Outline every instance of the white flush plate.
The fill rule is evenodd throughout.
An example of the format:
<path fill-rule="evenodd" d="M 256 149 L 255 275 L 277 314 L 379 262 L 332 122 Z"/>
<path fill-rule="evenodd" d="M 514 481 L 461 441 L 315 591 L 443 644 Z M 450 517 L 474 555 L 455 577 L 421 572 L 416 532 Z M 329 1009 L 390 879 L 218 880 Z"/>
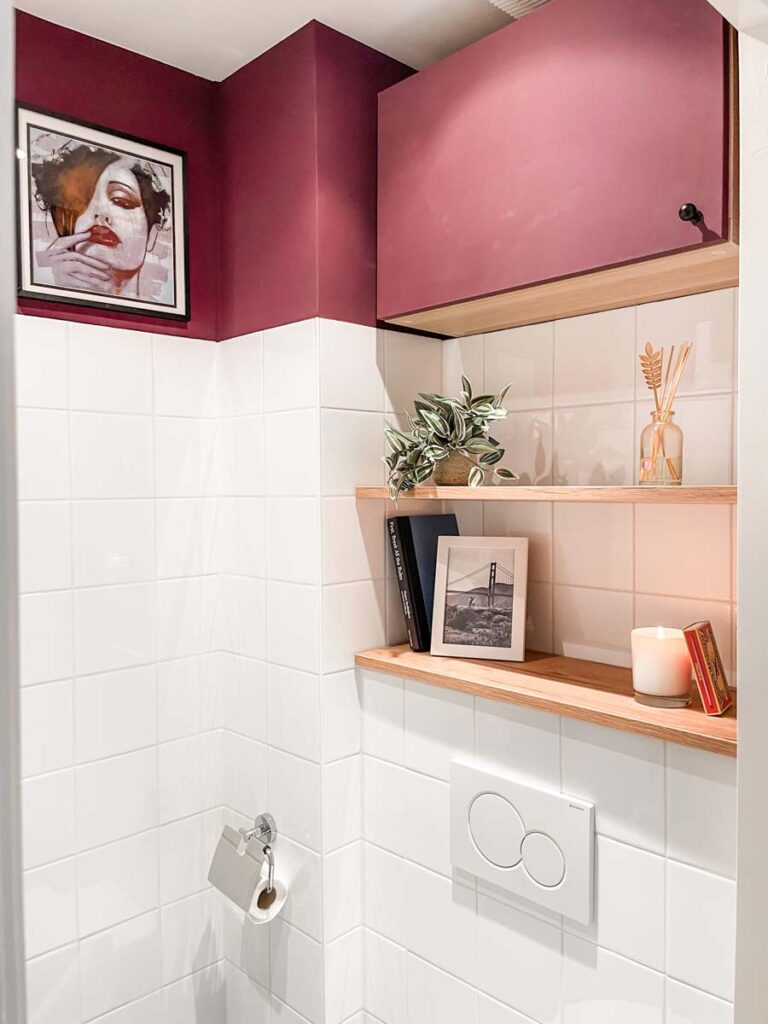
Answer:
<path fill-rule="evenodd" d="M 590 924 L 593 914 L 594 840 L 594 806 L 588 802 L 524 785 L 510 778 L 492 774 L 460 762 L 452 762 L 450 779 L 451 821 L 451 859 L 454 866 L 524 898 L 584 924 Z"/>

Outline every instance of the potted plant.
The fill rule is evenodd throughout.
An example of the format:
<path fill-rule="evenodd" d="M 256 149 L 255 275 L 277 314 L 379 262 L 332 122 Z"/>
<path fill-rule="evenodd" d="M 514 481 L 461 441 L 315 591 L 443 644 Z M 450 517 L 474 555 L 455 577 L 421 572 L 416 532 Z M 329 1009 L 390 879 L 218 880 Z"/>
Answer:
<path fill-rule="evenodd" d="M 474 396 L 468 379 L 462 375 L 462 388 L 459 398 L 420 393 L 416 402 L 414 415 L 406 414 L 409 430 L 403 431 L 389 423 L 384 431 L 391 453 L 383 459 L 388 469 L 388 482 L 392 499 L 432 478 L 437 486 L 481 486 L 489 469 L 499 478 L 518 479 L 515 473 L 498 465 L 505 453 L 499 442 L 489 434 L 491 422 L 506 418 L 507 411 L 502 404 L 510 384 L 498 394 Z"/>

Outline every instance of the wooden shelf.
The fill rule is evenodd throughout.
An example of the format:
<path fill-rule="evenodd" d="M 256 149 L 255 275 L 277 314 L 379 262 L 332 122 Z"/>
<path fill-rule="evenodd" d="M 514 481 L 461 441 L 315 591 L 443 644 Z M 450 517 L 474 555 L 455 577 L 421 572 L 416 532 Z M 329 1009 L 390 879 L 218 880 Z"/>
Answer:
<path fill-rule="evenodd" d="M 664 504 L 721 504 L 734 505 L 737 499 L 737 487 L 728 485 L 667 487 L 635 486 L 597 486 L 591 487 L 569 486 L 535 486 L 493 485 L 484 487 L 432 486 L 417 487 L 400 495 L 399 501 L 424 500 L 478 501 L 528 501 L 599 503 Z M 388 499 L 389 493 L 387 486 L 361 486 L 356 489 L 357 499 Z"/>
<path fill-rule="evenodd" d="M 529 651 L 523 663 L 437 657 L 412 651 L 408 645 L 369 650 L 357 655 L 356 664 L 364 668 L 417 680 L 483 697 L 500 700 L 728 756 L 737 756 L 737 726 L 735 705 L 722 717 L 705 716 L 696 694 L 692 706 L 684 709 L 664 710 L 639 705 L 632 697 L 631 670 L 593 662 Z"/>

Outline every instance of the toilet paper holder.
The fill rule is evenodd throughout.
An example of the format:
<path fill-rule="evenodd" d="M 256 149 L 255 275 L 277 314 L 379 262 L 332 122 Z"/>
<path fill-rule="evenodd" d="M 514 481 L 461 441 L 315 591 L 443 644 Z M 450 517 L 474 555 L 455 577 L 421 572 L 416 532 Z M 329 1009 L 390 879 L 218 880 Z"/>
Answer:
<path fill-rule="evenodd" d="M 273 893 L 275 864 L 272 844 L 277 840 L 278 832 L 274 817 L 267 812 L 257 815 L 252 829 L 239 828 L 239 832 L 246 844 L 255 838 L 261 844 L 267 864 L 268 875 L 266 892 L 269 894 Z"/>

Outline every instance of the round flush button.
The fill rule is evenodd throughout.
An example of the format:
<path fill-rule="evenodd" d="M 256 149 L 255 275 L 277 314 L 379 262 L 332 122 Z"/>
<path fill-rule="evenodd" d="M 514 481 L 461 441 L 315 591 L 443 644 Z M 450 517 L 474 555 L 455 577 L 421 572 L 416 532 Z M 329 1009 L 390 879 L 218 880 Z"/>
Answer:
<path fill-rule="evenodd" d="M 558 845 L 550 836 L 540 832 L 531 832 L 524 837 L 521 849 L 524 868 L 533 880 L 544 887 L 555 887 L 562 882 L 565 872 L 565 859 Z"/>
<path fill-rule="evenodd" d="M 497 794 L 485 792 L 475 797 L 469 809 L 468 816 L 469 830 L 478 852 L 490 863 L 501 868 L 511 868 L 518 864 L 521 858 L 521 845 L 525 832 L 525 827 L 516 809 L 509 801 Z"/>

